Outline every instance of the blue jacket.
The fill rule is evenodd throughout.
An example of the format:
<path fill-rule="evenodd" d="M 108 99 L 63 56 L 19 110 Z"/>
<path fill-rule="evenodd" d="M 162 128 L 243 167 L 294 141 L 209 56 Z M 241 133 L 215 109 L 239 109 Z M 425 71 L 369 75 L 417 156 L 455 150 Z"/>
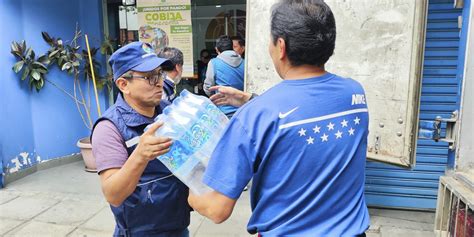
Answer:
<path fill-rule="evenodd" d="M 212 86 L 216 85 L 225 86 L 229 86 L 237 89 L 243 91 L 244 87 L 244 70 L 245 60 L 232 50 L 226 50 L 217 57 L 213 59 L 209 62 L 206 74 L 206 78 L 204 82 L 204 90 L 209 96 L 210 94 L 208 89 Z M 227 115 L 235 113 L 234 112 L 239 108 L 227 105 L 226 105 L 224 106 L 219 106 L 220 110 Z"/>
<path fill-rule="evenodd" d="M 176 90 L 176 86 L 172 80 L 167 78 L 165 78 L 163 84 L 163 93 L 164 93 L 162 98 L 163 98 L 170 102 L 174 102 L 172 101 L 177 97 Z"/>
<path fill-rule="evenodd" d="M 156 159 L 149 162 L 143 173 L 135 190 L 119 207 L 115 207 L 111 206 L 116 222 L 116 226 L 114 236 L 180 236 L 187 228 L 190 222 L 190 207 L 187 202 L 188 192 L 188 188 L 169 171 L 159 160 Z M 101 120 L 109 120 L 117 127 L 124 140 L 127 141 L 134 137 L 142 134 L 145 127 L 149 124 L 154 122 L 154 119 L 146 117 L 138 113 L 125 102 L 123 98 L 119 95 L 115 104 L 106 111 L 103 116 L 96 121 L 94 128 Z M 163 100 L 157 109 L 157 116 L 169 103 Z M 136 147 L 136 145 L 127 148 L 129 156 Z"/>

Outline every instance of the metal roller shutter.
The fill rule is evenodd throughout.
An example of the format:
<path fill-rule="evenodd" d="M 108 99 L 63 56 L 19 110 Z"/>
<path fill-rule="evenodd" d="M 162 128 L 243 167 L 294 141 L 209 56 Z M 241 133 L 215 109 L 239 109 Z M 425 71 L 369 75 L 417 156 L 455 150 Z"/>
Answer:
<path fill-rule="evenodd" d="M 434 120 L 436 116 L 449 118 L 452 112 L 459 108 L 459 93 L 461 82 L 457 77 L 459 45 L 460 40 L 459 36 L 460 30 L 458 26 L 458 16 L 462 15 L 462 9 L 455 9 L 453 0 L 430 0 L 428 4 L 428 17 L 425 48 L 420 113 L 420 120 Z M 436 205 L 437 193 L 439 177 L 444 174 L 446 168 L 448 153 L 447 144 L 424 140 L 418 140 L 416 155 L 416 167 L 412 169 L 406 169 L 375 162 L 367 162 L 366 175 L 366 196 L 367 204 L 371 206 L 378 206 L 423 209 L 434 209 Z"/>

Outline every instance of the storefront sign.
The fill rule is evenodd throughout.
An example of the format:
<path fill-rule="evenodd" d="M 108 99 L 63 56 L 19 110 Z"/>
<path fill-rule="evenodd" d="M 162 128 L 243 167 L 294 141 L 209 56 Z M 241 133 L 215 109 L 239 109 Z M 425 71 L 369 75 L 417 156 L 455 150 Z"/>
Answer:
<path fill-rule="evenodd" d="M 150 43 L 155 49 L 157 53 L 165 47 L 175 47 L 181 50 L 184 56 L 183 77 L 193 77 L 194 73 L 193 66 L 193 44 L 191 18 L 191 7 L 190 0 L 137 0 L 139 31 L 139 41 Z"/>

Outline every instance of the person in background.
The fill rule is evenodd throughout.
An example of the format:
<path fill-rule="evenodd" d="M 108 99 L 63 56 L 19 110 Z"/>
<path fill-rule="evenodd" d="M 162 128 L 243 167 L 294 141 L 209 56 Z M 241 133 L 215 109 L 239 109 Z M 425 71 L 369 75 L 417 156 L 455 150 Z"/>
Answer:
<path fill-rule="evenodd" d="M 166 47 L 158 53 L 158 57 L 168 59 L 172 63 L 171 67 L 163 67 L 163 69 L 166 74 L 166 78 L 165 78 L 163 87 L 164 91 L 162 98 L 170 102 L 172 102 L 177 96 L 176 85 L 178 85 L 182 79 L 183 67 L 184 60 L 182 51 L 176 48 L 172 47 Z"/>
<path fill-rule="evenodd" d="M 207 49 L 203 49 L 200 53 L 200 59 L 196 61 L 198 74 L 198 94 L 201 95 L 207 96 L 203 89 L 203 84 L 206 77 L 206 73 L 208 64 L 211 58 L 211 56 L 208 50 Z"/>
<path fill-rule="evenodd" d="M 218 55 L 217 57 L 210 60 L 208 66 L 204 83 L 204 91 L 209 97 L 211 94 L 210 87 L 215 85 L 228 86 L 235 88 L 239 90 L 243 90 L 244 78 L 244 61 L 233 49 L 232 41 L 229 36 L 223 35 L 216 40 L 216 45 L 215 49 Z M 227 105 L 219 106 L 219 108 L 230 119 L 237 109 L 236 107 Z"/>
<path fill-rule="evenodd" d="M 334 52 L 336 37 L 336 24 L 332 11 L 323 0 L 280 0 L 271 9 L 269 52 L 277 74 L 284 80 L 243 105 L 231 119 L 210 158 L 203 180 L 213 191 L 199 196 L 190 193 L 188 200 L 193 209 L 217 223 L 225 221 L 231 214 L 244 186 L 253 178 L 251 197 L 252 214 L 247 226 L 248 233 L 264 236 L 364 236 L 370 222 L 369 214 L 365 201 L 364 188 L 369 116 L 366 103 L 352 103 L 354 96 L 365 97 L 364 89 L 359 82 L 349 78 L 344 78 L 326 71 L 324 66 Z"/>
<path fill-rule="evenodd" d="M 245 40 L 240 36 L 234 36 L 230 39 L 232 39 L 233 45 L 233 50 L 237 52 L 242 58 L 245 58 Z"/>
<path fill-rule="evenodd" d="M 113 71 L 113 79 L 120 92 L 114 105 L 109 108 L 96 122 L 93 128 L 91 139 L 93 146 L 92 151 L 95 158 L 103 192 L 105 198 L 110 205 L 116 222 L 114 236 L 145 236 L 188 237 L 189 233 L 187 228 L 190 222 L 190 208 L 187 202 L 188 188 L 167 169 L 156 157 L 168 152 L 172 143 L 171 139 L 162 137 L 155 137 L 155 131 L 162 125 L 157 123 L 144 132 L 145 127 L 153 123 L 155 119 L 170 102 L 162 100 L 163 86 L 163 72 L 161 67 L 170 65 L 170 61 L 159 57 L 153 52 L 151 45 L 140 42 L 133 42 L 119 49 L 111 55 L 109 62 Z M 127 145 L 127 141 L 137 136 L 141 136 L 138 145 Z"/>

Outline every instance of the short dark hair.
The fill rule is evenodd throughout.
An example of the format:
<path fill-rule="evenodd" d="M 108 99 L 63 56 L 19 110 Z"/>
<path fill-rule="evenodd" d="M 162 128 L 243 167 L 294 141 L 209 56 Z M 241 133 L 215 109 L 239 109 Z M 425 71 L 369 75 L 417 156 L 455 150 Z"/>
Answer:
<path fill-rule="evenodd" d="M 227 35 L 223 35 L 218 38 L 217 38 L 216 42 L 216 46 L 215 46 L 219 52 L 223 52 L 227 50 L 233 50 L 233 44 L 231 38 Z"/>
<path fill-rule="evenodd" d="M 239 45 L 243 47 L 245 46 L 245 40 L 240 36 L 239 35 L 231 37 L 231 40 L 235 40 L 238 41 Z"/>
<path fill-rule="evenodd" d="M 208 56 L 210 56 L 210 52 L 206 49 L 202 49 L 200 52 L 200 56 L 202 56 L 202 54 L 206 52 L 207 54 L 208 52 Z"/>
<path fill-rule="evenodd" d="M 183 55 L 182 51 L 177 48 L 173 47 L 165 47 L 158 53 L 158 57 L 165 58 L 171 61 L 173 65 L 172 66 L 171 68 L 167 67 L 162 67 L 164 71 L 169 71 L 173 70 L 176 65 L 183 65 L 184 63 Z"/>
<path fill-rule="evenodd" d="M 328 5 L 321 0 L 282 0 L 272 7 L 271 20 L 271 35 L 274 45 L 280 37 L 285 41 L 287 55 L 291 65 L 298 66 L 307 64 L 322 67 L 327 62 L 334 52 L 336 36 L 336 28 L 335 19 L 331 10 Z"/>

